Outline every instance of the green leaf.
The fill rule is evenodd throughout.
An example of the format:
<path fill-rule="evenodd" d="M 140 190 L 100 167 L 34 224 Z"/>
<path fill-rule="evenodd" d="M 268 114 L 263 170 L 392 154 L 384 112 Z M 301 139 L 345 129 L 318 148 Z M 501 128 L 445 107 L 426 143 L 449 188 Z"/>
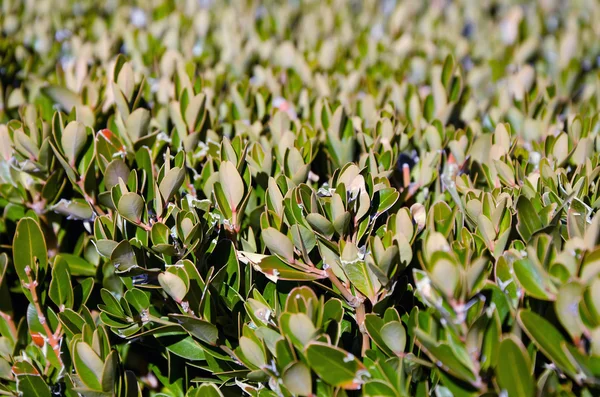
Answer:
<path fill-rule="evenodd" d="M 133 143 L 137 141 L 144 136 L 147 135 L 151 117 L 150 113 L 147 109 L 141 108 L 137 108 L 127 117 L 126 126 L 126 130 Z"/>
<path fill-rule="evenodd" d="M 578 344 L 581 336 L 585 330 L 585 328 L 582 322 L 579 310 L 579 306 L 582 299 L 584 289 L 582 285 L 576 282 L 572 282 L 563 285 L 558 292 L 556 301 L 555 302 L 555 309 L 558 319 L 574 341 Z"/>
<path fill-rule="evenodd" d="M 177 269 L 169 268 L 167 271 L 159 274 L 158 279 L 159 283 L 166 293 L 170 295 L 176 302 L 180 303 L 185 297 L 187 293 L 189 286 L 189 280 L 185 280 L 180 272 L 177 272 L 177 270 L 181 270 L 184 272 L 186 272 L 181 269 Z"/>
<path fill-rule="evenodd" d="M 89 277 L 82 280 L 74 286 L 74 306 L 79 310 L 84 305 L 85 305 L 91 294 L 94 286 L 94 277 Z"/>
<path fill-rule="evenodd" d="M 70 276 L 95 276 L 97 269 L 94 265 L 83 258 L 79 256 L 72 254 L 64 253 L 58 254 L 55 260 L 62 259 L 67 263 L 69 270 Z"/>
<path fill-rule="evenodd" d="M 508 393 L 508 397 L 526 397 L 534 395 L 535 389 L 534 379 L 532 374 L 530 358 L 520 340 L 513 336 L 508 336 L 500 344 L 498 365 L 496 369 L 497 378 L 499 386 Z"/>
<path fill-rule="evenodd" d="M 393 188 L 385 188 L 377 192 L 379 197 L 379 203 L 377 211 L 378 214 L 382 214 L 391 208 L 396 202 L 400 196 L 397 190 Z"/>
<path fill-rule="evenodd" d="M 212 383 L 204 383 L 199 386 L 196 396 L 208 397 L 223 397 L 223 395 L 219 388 L 216 385 Z"/>
<path fill-rule="evenodd" d="M 310 317 L 303 313 L 283 313 L 280 319 L 282 334 L 290 338 L 294 345 L 300 349 L 303 349 L 316 335 L 316 329 Z"/>
<path fill-rule="evenodd" d="M 383 325 L 380 331 L 381 338 L 385 343 L 395 354 L 399 356 L 403 354 L 406 344 L 406 332 L 403 326 L 400 322 L 396 321 L 392 321 Z"/>
<path fill-rule="evenodd" d="M 104 368 L 104 364 L 100 358 L 92 348 L 84 342 L 78 342 L 75 346 L 75 354 L 73 358 L 76 371 L 85 385 L 94 390 L 102 390 L 101 382 Z"/>
<path fill-rule="evenodd" d="M 122 393 L 121 397 L 141 397 L 142 395 L 141 391 L 140 386 L 134 373 L 130 370 L 124 370 Z"/>
<path fill-rule="evenodd" d="M 449 86 L 451 81 L 452 75 L 454 68 L 454 59 L 451 53 L 446 58 L 443 65 L 441 77 L 441 81 L 443 86 L 444 86 L 447 90 Z"/>
<path fill-rule="evenodd" d="M 331 238 L 335 232 L 335 229 L 332 223 L 326 218 L 320 214 L 316 213 L 311 213 L 306 216 L 306 220 L 315 231 L 319 233 L 328 238 Z"/>
<path fill-rule="evenodd" d="M 283 196 L 273 177 L 269 177 L 268 184 L 268 190 L 265 198 L 270 209 L 274 210 L 280 217 L 283 212 Z"/>
<path fill-rule="evenodd" d="M 344 270 L 348 278 L 357 289 L 368 298 L 373 301 L 380 287 L 380 283 L 375 274 L 371 271 L 366 263 L 357 258 L 354 260 L 345 264 L 344 265 Z"/>
<path fill-rule="evenodd" d="M 161 244 L 168 244 L 171 231 L 165 224 L 160 222 L 157 222 L 153 224 L 151 231 L 151 235 L 152 243 L 156 245 Z"/>
<path fill-rule="evenodd" d="M 106 188 L 109 191 L 115 186 L 119 183 L 119 179 L 123 180 L 123 182 L 127 182 L 130 173 L 130 169 L 124 161 L 120 159 L 115 159 L 109 163 L 105 170 L 104 175 L 104 180 Z"/>
<path fill-rule="evenodd" d="M 600 273 L 600 248 L 592 251 L 585 254 L 583 262 L 581 266 L 580 277 L 583 282 L 587 284 L 593 281 L 596 276 Z"/>
<path fill-rule="evenodd" d="M 61 323 L 67 335 L 72 337 L 74 335 L 80 334 L 85 323 L 85 320 L 78 314 L 69 308 L 58 314 Z"/>
<path fill-rule="evenodd" d="M 481 368 L 484 370 L 495 367 L 498 360 L 499 346 L 498 341 L 500 340 L 502 332 L 501 327 L 498 308 L 494 308 L 491 318 L 483 334 L 483 341 L 481 349 Z"/>
<path fill-rule="evenodd" d="M 320 342 L 311 342 L 306 349 L 306 355 L 310 368 L 321 378 L 326 382 L 336 387 L 342 387 L 343 389 L 354 390 L 359 389 L 364 382 L 363 377 L 368 375 L 368 372 L 359 360 L 351 354 L 339 348 Z"/>
<path fill-rule="evenodd" d="M 385 323 L 383 319 L 372 313 L 370 313 L 365 316 L 365 326 L 368 334 L 375 344 L 385 353 L 390 356 L 392 356 L 396 353 L 392 352 L 383 339 L 381 335 L 381 329 Z"/>
<path fill-rule="evenodd" d="M 445 237 L 448 238 L 454 227 L 454 213 L 447 203 L 443 201 L 439 201 L 433 205 L 430 210 L 427 218 L 428 224 L 434 230 L 440 233 Z M 406 215 L 401 212 L 396 216 L 404 218 Z M 403 222 L 409 222 L 405 218 Z M 408 227 L 412 228 L 412 224 Z"/>
<path fill-rule="evenodd" d="M 5 253 L 1 253 L 0 256 L 0 286 L 1 286 L 8 267 L 9 262 L 8 255 Z"/>
<path fill-rule="evenodd" d="M 435 104 L 433 95 L 430 94 L 426 97 L 424 105 L 423 114 L 426 120 L 430 122 L 434 119 L 435 115 Z M 431 135 L 430 131 L 432 131 L 428 127 L 425 134 L 427 138 Z M 429 147 L 434 150 L 437 150 L 439 147 L 430 143 Z M 433 129 L 435 134 L 439 136 L 434 127 Z"/>
<path fill-rule="evenodd" d="M 23 396 L 42 397 L 51 397 L 51 393 L 49 387 L 37 370 L 33 365 L 25 361 L 19 361 L 14 364 L 12 370 L 16 376 L 18 392 Z"/>
<path fill-rule="evenodd" d="M 144 201 L 141 196 L 133 192 L 125 193 L 119 200 L 118 205 L 118 210 L 120 215 L 131 222 L 135 224 L 140 224 L 142 221 L 142 217 L 144 209 Z"/>
<path fill-rule="evenodd" d="M 147 294 L 141 290 L 136 288 L 132 288 L 125 292 L 124 298 L 130 306 L 134 308 L 140 315 L 143 311 L 147 310 L 150 306 L 150 302 L 149 298 Z"/>
<path fill-rule="evenodd" d="M 517 230 L 525 242 L 529 241 L 532 235 L 543 227 L 541 219 L 529 199 L 522 195 L 517 202 Z"/>
<path fill-rule="evenodd" d="M 100 255 L 106 258 L 110 258 L 111 255 L 114 250 L 119 243 L 117 241 L 105 239 L 101 239 L 96 241 L 94 245 L 95 245 L 97 250 Z"/>
<path fill-rule="evenodd" d="M 556 296 L 557 291 L 545 270 L 536 263 L 528 258 L 524 258 L 514 262 L 513 267 L 515 275 L 517 279 L 528 295 L 543 300 L 554 300 Z"/>
<path fill-rule="evenodd" d="M 475 386 L 479 385 L 481 381 L 475 373 L 472 363 L 467 363 L 460 359 L 457 354 L 449 345 L 434 339 L 422 329 L 417 328 L 415 331 L 417 341 L 434 363 L 452 375 L 460 379 L 470 383 Z"/>
<path fill-rule="evenodd" d="M 206 321 L 194 317 L 176 314 L 169 315 L 174 319 L 187 331 L 193 336 L 211 345 L 215 346 L 218 338 L 218 330 L 214 325 Z"/>
<path fill-rule="evenodd" d="M 308 258 L 308 254 L 312 251 L 316 244 L 316 240 L 315 233 L 311 230 L 304 226 L 299 224 L 294 224 L 291 228 L 292 239 L 296 248 L 301 252 L 304 258 Z"/>
<path fill-rule="evenodd" d="M 70 219 L 90 220 L 93 216 L 93 212 L 89 204 L 85 200 L 77 198 L 69 201 L 65 200 L 61 200 L 57 203 L 49 208 L 58 213 L 66 216 Z"/>
<path fill-rule="evenodd" d="M 379 380 L 374 380 L 372 381 L 368 381 L 363 388 L 364 396 L 369 397 L 397 397 L 398 395 L 396 390 L 391 386 L 383 381 Z"/>
<path fill-rule="evenodd" d="M 45 330 L 40 320 L 39 314 L 38 314 L 37 310 L 34 305 L 30 303 L 27 306 L 26 314 L 27 324 L 29 328 L 30 333 L 36 332 L 34 333 L 39 333 L 43 335 L 45 334 Z"/>
<path fill-rule="evenodd" d="M 267 276 L 271 280 L 275 282 L 279 279 L 284 280 L 299 281 L 306 280 L 304 281 L 321 279 L 328 277 L 324 274 L 309 273 L 298 270 L 288 265 L 276 256 L 271 255 L 264 258 L 256 265 L 257 269 Z"/>
<path fill-rule="evenodd" d="M 31 218 L 23 218 L 18 223 L 15 231 L 13 243 L 13 260 L 16 272 L 22 282 L 28 282 L 28 277 L 26 272 L 26 268 L 31 269 L 33 275 L 38 274 L 38 265 L 40 270 L 45 271 L 47 267 L 47 251 L 44 236 L 37 222 Z"/>
<path fill-rule="evenodd" d="M 78 177 L 74 168 L 74 167 L 67 163 L 67 161 L 63 156 L 59 150 L 51 143 L 50 144 L 51 148 L 59 162 L 65 171 L 69 180 L 72 184 L 76 184 L 78 179 Z"/>
<path fill-rule="evenodd" d="M 76 121 L 72 121 L 63 129 L 61 140 L 61 144 L 64 152 L 71 166 L 75 166 L 77 158 L 81 153 L 85 146 L 88 138 L 86 128 L 83 123 Z"/>
<path fill-rule="evenodd" d="M 59 256 L 55 259 L 52 271 L 52 279 L 50 283 L 48 295 L 56 305 L 60 307 L 63 305 L 67 308 L 73 308 L 73 291 L 70 279 L 71 276 L 69 271 L 69 267 L 64 259 Z"/>
<path fill-rule="evenodd" d="M 118 375 L 117 371 L 118 367 L 118 354 L 116 350 L 112 350 L 105 360 L 101 380 L 102 391 L 106 392 L 110 392 L 114 390 L 116 382 L 118 379 Z"/>
<path fill-rule="evenodd" d="M 159 186 L 159 190 L 163 198 L 165 203 L 169 201 L 172 198 L 182 185 L 185 178 L 185 169 L 177 167 L 175 167 L 170 170 L 165 175 L 161 181 Z"/>
<path fill-rule="evenodd" d="M 278 255 L 284 259 L 289 263 L 294 261 L 294 246 L 288 237 L 274 228 L 270 227 L 263 230 L 262 233 L 262 237 L 267 247 L 274 254 Z"/>
<path fill-rule="evenodd" d="M 157 340 L 170 352 L 178 356 L 192 361 L 203 360 L 206 358 L 203 347 L 185 332 L 181 333 L 177 333 L 169 332 L 170 333 L 156 335 Z"/>
<path fill-rule="evenodd" d="M 493 162 L 496 168 L 497 173 L 500 180 L 506 185 L 510 187 L 515 186 L 515 177 L 514 172 L 511 167 L 504 162 L 499 160 L 494 160 Z"/>
<path fill-rule="evenodd" d="M 242 352 L 244 356 L 249 362 L 251 364 L 259 368 L 263 367 L 266 363 L 266 358 L 263 349 L 253 340 L 247 337 L 242 336 L 239 341 L 240 347 Z"/>
<path fill-rule="evenodd" d="M 245 188 L 244 182 L 233 163 L 229 161 L 222 161 L 219 170 L 219 181 L 224 193 L 229 206 L 233 212 L 237 211 L 238 207 L 244 196 Z"/>
<path fill-rule="evenodd" d="M 225 194 L 224 189 L 220 182 L 215 182 L 213 186 L 213 193 L 218 207 L 221 212 L 225 218 L 225 219 L 230 220 L 232 217 L 232 209 Z"/>
<path fill-rule="evenodd" d="M 310 370 L 303 362 L 295 362 L 285 369 L 282 376 L 283 384 L 291 394 L 302 396 L 309 396 L 312 392 L 312 379 Z"/>
<path fill-rule="evenodd" d="M 113 250 L 110 258 L 116 269 L 121 272 L 126 271 L 138 265 L 135 254 L 131 245 L 128 240 L 123 240 Z"/>
<path fill-rule="evenodd" d="M 42 88 L 42 92 L 50 97 L 55 103 L 59 104 L 64 111 L 68 113 L 75 107 L 83 105 L 80 97 L 75 93 L 68 89 L 64 87 L 54 85 L 50 85 Z"/>
<path fill-rule="evenodd" d="M 562 334 L 549 322 L 541 316 L 529 310 L 523 309 L 519 311 L 517 318 L 522 328 L 539 349 L 559 368 L 568 374 L 572 377 L 577 374 L 577 369 L 569 359 L 561 348 L 561 344 L 567 342 Z"/>
<path fill-rule="evenodd" d="M 461 275 L 459 266 L 450 255 L 443 251 L 437 251 L 432 255 L 430 276 L 436 287 L 438 287 L 448 298 L 452 298 L 456 295 L 459 285 Z"/>

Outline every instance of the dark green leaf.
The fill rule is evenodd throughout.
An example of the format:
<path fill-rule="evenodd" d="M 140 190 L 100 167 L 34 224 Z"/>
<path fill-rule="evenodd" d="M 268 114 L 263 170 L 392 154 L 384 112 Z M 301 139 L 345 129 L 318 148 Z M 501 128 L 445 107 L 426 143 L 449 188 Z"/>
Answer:
<path fill-rule="evenodd" d="M 363 382 L 363 377 L 367 375 L 368 373 L 361 362 L 351 354 L 339 348 L 335 347 L 319 342 L 311 342 L 306 349 L 307 360 L 312 370 L 320 377 L 329 384 L 351 390 L 360 388 Z"/>
<path fill-rule="evenodd" d="M 541 351 L 561 369 L 571 376 L 575 376 L 577 369 L 569 359 L 561 348 L 561 344 L 566 342 L 562 334 L 549 322 L 541 316 L 529 310 L 520 310 L 517 317 L 522 328 Z"/>
<path fill-rule="evenodd" d="M 531 363 L 526 351 L 520 340 L 514 337 L 506 337 L 500 344 L 498 365 L 496 372 L 499 386 L 508 392 L 508 397 L 525 397 L 534 395 L 535 387 L 531 371 Z"/>
<path fill-rule="evenodd" d="M 208 322 L 194 317 L 175 314 L 169 315 L 174 319 L 187 331 L 193 336 L 204 342 L 208 343 L 211 345 L 215 346 L 218 338 L 218 331 L 216 327 L 212 324 Z"/>
<path fill-rule="evenodd" d="M 63 305 L 67 308 L 72 308 L 73 304 L 73 290 L 71 284 L 69 268 L 65 260 L 64 260 L 59 256 L 55 259 L 52 271 L 52 280 L 51 280 L 48 293 L 53 302 L 60 307 Z"/>
<path fill-rule="evenodd" d="M 18 275 L 22 282 L 28 282 L 28 277 L 26 271 L 28 267 L 34 275 L 38 272 L 38 265 L 40 270 L 46 270 L 47 264 L 47 252 L 45 240 L 41 230 L 39 226 L 35 220 L 31 218 L 23 218 L 17 225 L 13 242 L 13 262 Z"/>

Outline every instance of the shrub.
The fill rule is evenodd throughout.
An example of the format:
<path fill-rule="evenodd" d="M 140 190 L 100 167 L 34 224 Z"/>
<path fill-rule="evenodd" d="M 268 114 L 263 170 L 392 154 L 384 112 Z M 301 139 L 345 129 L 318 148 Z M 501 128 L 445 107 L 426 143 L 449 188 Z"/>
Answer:
<path fill-rule="evenodd" d="M 600 392 L 600 291 L 599 143 L 600 51 L 597 23 L 600 7 L 593 2 L 543 2 L 514 6 L 511 1 L 481 2 L 306 1 L 268 2 L 153 1 L 136 8 L 118 0 L 104 3 L 39 0 L 35 2 L 2 2 L 0 55 L 0 395 L 135 396 L 356 396 L 594 395 Z"/>

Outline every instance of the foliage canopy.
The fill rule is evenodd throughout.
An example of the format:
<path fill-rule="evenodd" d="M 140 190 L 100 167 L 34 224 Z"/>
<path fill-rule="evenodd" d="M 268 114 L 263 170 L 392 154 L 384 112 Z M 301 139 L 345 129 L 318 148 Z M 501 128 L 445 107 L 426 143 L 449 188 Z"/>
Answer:
<path fill-rule="evenodd" d="M 4 1 L 0 7 L 0 395 L 47 396 L 280 396 L 572 396 L 600 394 L 600 214 L 600 74 L 600 7 L 594 1 L 542 1 L 515 6 L 514 1 L 287 1 L 148 1 L 136 8 L 123 1 Z"/>

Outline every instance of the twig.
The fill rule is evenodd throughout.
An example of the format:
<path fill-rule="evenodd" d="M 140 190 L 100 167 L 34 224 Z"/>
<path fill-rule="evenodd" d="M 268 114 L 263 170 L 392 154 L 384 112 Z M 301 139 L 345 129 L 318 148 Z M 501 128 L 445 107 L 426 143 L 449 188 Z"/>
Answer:
<path fill-rule="evenodd" d="M 402 173 L 403 171 L 403 186 L 404 188 L 408 188 L 410 184 L 410 166 L 409 168 L 408 164 L 403 164 Z"/>
<path fill-rule="evenodd" d="M 366 331 L 364 324 L 365 318 L 366 316 L 364 303 L 361 303 L 356 309 L 356 321 L 360 331 L 362 335 L 362 342 L 361 353 L 362 357 L 366 356 L 366 352 L 369 346 L 369 337 Z"/>
<path fill-rule="evenodd" d="M 60 335 L 62 332 L 62 325 L 63 324 L 59 323 L 54 333 L 54 337 L 58 339 Z"/>
<path fill-rule="evenodd" d="M 326 271 L 327 276 L 332 283 L 334 285 L 338 288 L 348 303 L 353 307 L 357 307 L 362 304 L 362 300 L 358 297 L 353 295 L 342 283 L 333 272 L 331 268 L 327 268 Z"/>
<path fill-rule="evenodd" d="M 36 289 L 37 281 L 33 280 L 31 273 L 31 269 L 28 265 L 25 270 L 29 282 L 23 285 L 30 291 L 32 298 L 34 306 L 37 312 L 39 321 L 43 327 L 46 334 L 47 340 L 59 361 L 62 362 L 60 356 L 59 348 L 60 350 L 59 341 L 57 338 L 52 332 L 49 326 L 48 326 L 46 318 L 42 310 L 40 305 L 39 300 Z"/>

